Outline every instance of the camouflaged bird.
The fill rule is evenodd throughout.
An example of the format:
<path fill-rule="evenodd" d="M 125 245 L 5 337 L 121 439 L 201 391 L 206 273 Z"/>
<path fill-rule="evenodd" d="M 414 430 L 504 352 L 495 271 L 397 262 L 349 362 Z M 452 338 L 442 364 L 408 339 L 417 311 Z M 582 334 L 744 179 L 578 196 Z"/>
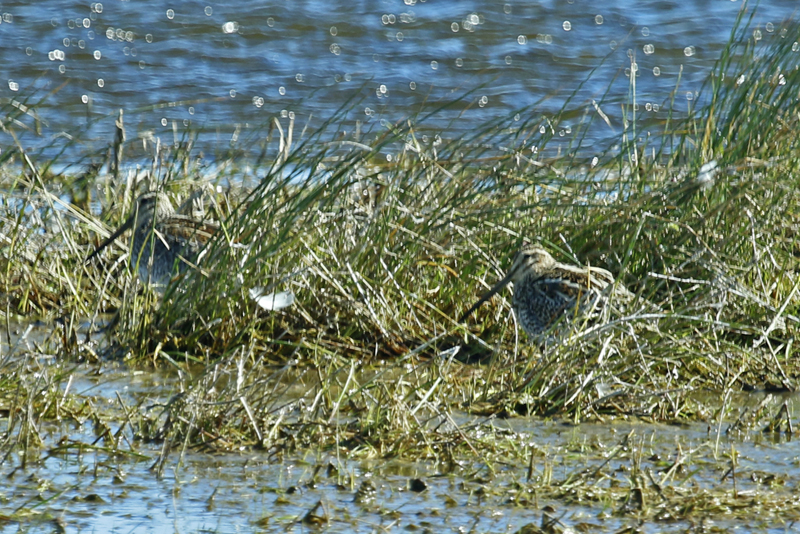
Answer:
<path fill-rule="evenodd" d="M 460 322 L 510 282 L 514 282 L 513 308 L 519 323 L 533 342 L 544 342 L 551 338 L 560 337 L 570 330 L 588 323 L 603 321 L 603 313 L 611 301 L 616 305 L 629 303 L 635 296 L 625 288 L 615 283 L 613 275 L 605 269 L 590 266 L 578 267 L 557 262 L 542 246 L 526 244 L 515 256 L 511 268 L 503 279 L 462 315 Z"/>
<path fill-rule="evenodd" d="M 172 278 L 191 268 L 196 268 L 205 254 L 207 244 L 219 229 L 218 224 L 176 213 L 167 195 L 163 192 L 151 191 L 142 194 L 137 198 L 133 212 L 127 220 L 86 259 L 87 263 L 127 230 L 133 228 L 130 250 L 130 265 L 138 274 L 140 280 L 159 292 L 164 293 Z M 294 293 L 287 291 L 267 294 L 265 288 L 257 286 L 249 289 L 250 298 L 263 309 L 274 311 L 290 306 L 295 300 Z"/>
<path fill-rule="evenodd" d="M 130 264 L 141 280 L 160 292 L 164 291 L 172 277 L 196 265 L 206 244 L 218 229 L 216 224 L 176 213 L 167 195 L 163 192 L 152 191 L 141 194 L 136 201 L 134 211 L 126 221 L 87 258 L 87 263 L 128 229 L 133 228 L 131 241 Z"/>

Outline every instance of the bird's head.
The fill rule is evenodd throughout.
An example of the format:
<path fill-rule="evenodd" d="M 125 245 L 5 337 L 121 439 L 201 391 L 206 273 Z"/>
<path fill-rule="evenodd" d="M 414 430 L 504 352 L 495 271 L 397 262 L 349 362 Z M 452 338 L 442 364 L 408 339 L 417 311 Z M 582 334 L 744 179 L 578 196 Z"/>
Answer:
<path fill-rule="evenodd" d="M 524 279 L 527 275 L 532 274 L 535 276 L 539 276 L 552 268 L 556 262 L 549 252 L 540 246 L 541 245 L 525 243 L 513 258 L 512 265 L 504 279 L 506 283 L 510 281 L 517 283 Z"/>

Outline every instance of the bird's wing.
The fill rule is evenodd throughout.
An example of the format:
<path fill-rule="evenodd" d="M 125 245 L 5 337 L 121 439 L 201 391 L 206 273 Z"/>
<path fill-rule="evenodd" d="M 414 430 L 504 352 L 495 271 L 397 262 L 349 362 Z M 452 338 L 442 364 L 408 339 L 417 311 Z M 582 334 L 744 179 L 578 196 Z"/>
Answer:
<path fill-rule="evenodd" d="M 606 303 L 610 298 L 615 305 L 619 304 L 624 306 L 635 299 L 635 295 L 620 283 L 615 283 L 615 278 L 608 270 L 597 267 L 586 267 L 580 268 L 558 263 L 556 271 L 559 276 L 573 284 L 578 288 L 582 288 L 584 295 L 588 293 L 600 296 L 600 300 L 592 297 L 592 305 L 598 302 Z"/>
<path fill-rule="evenodd" d="M 593 303 L 600 295 L 602 291 L 592 284 L 587 283 L 586 278 L 574 277 L 575 278 L 546 276 L 538 279 L 533 284 L 534 289 L 549 302 L 554 315 L 560 314 L 566 309 L 571 309 L 577 306 L 584 306 L 590 299 Z"/>
<path fill-rule="evenodd" d="M 189 217 L 175 214 L 171 216 L 159 224 L 157 229 L 159 233 L 170 236 L 177 240 L 181 247 L 187 246 L 198 249 L 203 247 L 213 236 L 218 229 L 217 225 L 209 221 L 202 221 Z"/>
<path fill-rule="evenodd" d="M 569 282 L 586 289 L 591 289 L 601 291 L 609 285 L 614 283 L 614 277 L 610 272 L 604 269 L 595 267 L 577 267 L 558 263 L 548 275 L 553 278 L 559 278 Z"/>

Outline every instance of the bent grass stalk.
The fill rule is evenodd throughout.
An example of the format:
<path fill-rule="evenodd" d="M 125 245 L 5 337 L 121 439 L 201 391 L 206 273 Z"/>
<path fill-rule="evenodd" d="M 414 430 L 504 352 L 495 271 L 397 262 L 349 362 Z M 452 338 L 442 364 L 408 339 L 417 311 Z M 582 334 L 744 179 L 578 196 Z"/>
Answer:
<path fill-rule="evenodd" d="M 484 440 L 470 427 L 457 424 L 455 414 L 566 416 L 575 421 L 633 415 L 652 421 L 699 419 L 706 413 L 699 391 L 729 392 L 753 387 L 794 389 L 799 371 L 793 341 L 798 331 L 798 153 L 793 138 L 800 110 L 791 88 L 800 85 L 791 43 L 797 40 L 797 26 L 786 27 L 791 36 L 758 51 L 738 32 L 722 55 L 709 83 L 686 119 L 666 111 L 662 136 L 640 147 L 634 135 L 642 116 L 630 115 L 623 151 L 607 151 L 596 166 L 584 165 L 579 141 L 565 155 L 553 133 L 560 119 L 521 109 L 519 121 L 505 116 L 461 139 L 438 139 L 418 116 L 343 139 L 334 134 L 348 107 L 317 128 L 265 124 L 256 151 L 247 147 L 224 154 L 210 177 L 192 158 L 193 133 L 187 131 L 177 151 L 154 150 L 151 176 L 184 201 L 200 183 L 222 225 L 197 270 L 188 272 L 160 298 L 141 286 L 129 272 L 124 243 L 99 262 L 83 266 L 99 225 L 83 207 L 60 205 L 41 175 L 43 168 L 18 145 L 13 158 L 4 154 L 2 217 L 2 285 L 7 333 L 14 317 L 59 317 L 64 325 L 58 347 L 66 356 L 98 358 L 93 345 L 78 337 L 80 318 L 116 312 L 111 349 L 101 356 L 122 355 L 129 366 L 170 365 L 182 373 L 182 390 L 162 410 L 146 412 L 136 421 L 138 438 L 165 440 L 164 450 L 247 445 L 273 452 L 336 448 L 354 458 L 397 456 L 443 460 L 476 455 L 527 455 L 508 439 Z M 510 313 L 510 292 L 500 292 L 463 325 L 454 320 L 504 273 L 523 239 L 541 239 L 558 258 L 607 268 L 640 297 L 660 306 L 657 312 L 627 316 L 552 344 L 542 351 L 526 344 Z M 294 307 L 273 313 L 258 309 L 247 293 L 253 286 L 296 293 Z M 3 391 L 25 390 L 17 405 L 22 411 L 44 409 L 37 396 L 45 386 L 24 381 L 16 369 L 3 383 Z M 602 101 L 568 112 L 585 120 L 576 131 L 582 138 L 606 107 Z M 126 205 L 104 204 L 103 220 L 110 226 L 126 217 Z M 709 185 L 696 180 L 699 167 L 715 158 L 720 169 Z M 80 185 L 62 175 L 66 192 Z"/>

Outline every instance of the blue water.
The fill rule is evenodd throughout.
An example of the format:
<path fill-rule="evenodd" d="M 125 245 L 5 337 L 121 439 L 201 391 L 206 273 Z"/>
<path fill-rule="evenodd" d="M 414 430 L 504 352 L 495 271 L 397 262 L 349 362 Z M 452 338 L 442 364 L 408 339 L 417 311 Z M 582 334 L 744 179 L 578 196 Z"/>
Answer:
<path fill-rule="evenodd" d="M 160 473 L 152 468 L 163 451 L 163 442 L 137 439 L 141 423 L 165 424 L 165 404 L 188 391 L 184 375 L 171 368 L 134 372 L 119 362 L 83 365 L 40 355 L 40 378 L 55 388 L 59 420 L 37 419 L 27 450 L 20 445 L 2 462 L 3 485 L 0 489 L 0 532 L 52 533 L 57 521 L 67 533 L 256 532 L 516 532 L 527 524 L 540 525 L 545 511 L 575 532 L 620 532 L 627 525 L 645 533 L 693 531 L 698 523 L 728 532 L 792 532 L 795 511 L 768 504 L 796 499 L 796 481 L 800 475 L 800 442 L 790 434 L 761 432 L 765 423 L 736 416 L 747 413 L 774 414 L 785 401 L 790 414 L 796 412 L 797 394 L 773 397 L 757 392 L 722 398 L 703 391 L 691 397 L 710 414 L 729 413 L 725 420 L 668 425 L 637 422 L 635 418 L 573 425 L 566 421 L 523 418 L 500 419 L 449 411 L 447 416 L 422 409 L 417 413 L 434 447 L 417 449 L 420 459 L 408 462 L 366 444 L 347 450 L 352 444 L 318 450 L 304 446 L 303 432 L 292 423 L 293 401 L 305 395 L 305 407 L 312 404 L 317 390 L 293 387 L 288 394 L 282 385 L 262 406 L 286 407 L 280 438 L 268 438 L 266 449 L 254 446 L 226 452 L 226 439 L 215 440 L 210 428 L 208 448 L 174 445 Z M 0 336 L 0 353 L 5 359 L 46 344 L 48 325 L 12 325 L 10 345 Z M 669 501 L 649 500 L 650 513 L 641 519 L 636 511 L 625 512 L 624 494 L 637 481 L 656 480 Z M 714 494 L 720 498 L 716 514 L 704 519 L 700 511 L 680 520 L 670 519 L 670 512 Z M 329 520 L 318 529 L 301 521 L 311 510 Z M 15 424 L 12 436 L 21 431 L 19 418 L 1 417 L 0 432 Z M 609 488 L 618 488 L 617 499 L 591 497 L 594 485 L 602 497 Z M 580 483 L 572 495 L 560 491 L 589 473 L 589 482 Z M 736 458 L 736 481 L 727 475 L 733 453 Z M 483 459 L 471 458 L 464 443 L 479 449 Z M 427 485 L 424 491 L 412 491 L 412 482 L 418 478 Z M 58 402 L 68 391 L 83 401 Z M 454 444 L 453 461 L 439 447 Z M 759 514 L 746 513 L 752 505 L 763 506 Z M 228 407 L 219 405 L 220 413 L 236 413 Z M 271 426 L 277 411 L 262 421 Z M 675 461 L 682 461 L 683 469 L 671 470 Z M 347 459 L 350 453 L 363 459 Z"/>
<path fill-rule="evenodd" d="M 0 97 L 5 114 L 11 114 L 10 99 L 37 104 L 37 117 L 24 115 L 11 125 L 26 147 L 59 146 L 74 136 L 72 155 L 103 149 L 111 142 L 116 111 L 124 108 L 129 141 L 160 137 L 169 142 L 190 128 L 202 132 L 199 146 L 212 153 L 232 141 L 243 142 L 281 112 L 294 112 L 299 126 L 319 127 L 343 105 L 354 106 L 338 127 L 351 133 L 358 119 L 366 130 L 379 127 L 379 119 L 398 121 L 463 97 L 462 102 L 425 123 L 454 137 L 518 109 L 534 107 L 533 116 L 555 112 L 576 89 L 573 108 L 586 110 L 612 87 L 602 106 L 612 123 L 605 135 L 621 130 L 620 103 L 628 101 L 630 56 L 638 63 L 636 91 L 643 119 L 666 117 L 669 94 L 681 79 L 676 108 L 684 110 L 709 72 L 731 32 L 742 1 L 603 1 L 483 2 L 463 0 L 301 1 L 281 2 L 113 1 L 102 3 L 49 0 L 3 2 L 0 29 Z M 782 23 L 797 11 L 796 0 L 775 0 L 759 5 L 752 30 L 759 30 L 764 43 L 777 38 Z M 8 147 L 12 137 L 0 133 L 0 142 Z M 587 84 L 578 86 L 594 68 L 598 69 Z"/>
<path fill-rule="evenodd" d="M 587 498 L 554 498 L 545 491 L 536 499 L 531 488 L 545 486 L 542 479 L 552 478 L 554 496 L 559 483 L 598 469 L 597 486 L 629 488 L 632 465 L 638 465 L 662 483 L 673 503 L 649 503 L 652 508 L 686 505 L 705 492 L 728 488 L 739 493 L 742 507 L 756 499 L 791 499 L 800 447 L 791 437 L 768 436 L 756 431 L 729 436 L 723 431 L 718 442 L 716 428 L 701 424 L 682 427 L 626 423 L 568 425 L 527 419 L 494 422 L 471 418 L 461 428 L 473 441 L 497 434 L 503 439 L 512 427 L 519 445 L 535 456 L 528 486 L 528 465 L 496 456 L 485 465 L 479 462 L 450 465 L 443 461 L 407 462 L 384 458 L 361 461 L 340 461 L 335 450 L 284 455 L 245 449 L 239 454 L 174 450 L 161 477 L 149 469 L 161 451 L 158 444 L 135 442 L 129 457 L 78 445 L 96 442 L 91 423 L 52 430 L 52 440 L 59 439 L 64 449 L 44 461 L 22 468 L 10 461 L 7 469 L 17 468 L 1 494 L 8 510 L 31 510 L 0 526 L 0 532 L 54 532 L 50 518 L 59 518 L 67 532 L 151 533 L 166 532 L 317 532 L 301 520 L 311 511 L 329 519 L 320 529 L 326 532 L 516 532 L 526 524 L 540 525 L 545 510 L 575 531 L 620 532 L 625 526 L 636 526 L 644 533 L 691 531 L 692 520 L 671 521 L 667 512 L 640 524 L 635 512 L 623 513 L 624 501 L 592 500 L 590 488 Z M 783 533 L 792 530 L 791 514 L 774 510 L 744 519 L 726 516 L 722 503 L 718 514 L 702 520 L 724 531 Z M 725 476 L 732 448 L 737 451 L 737 486 Z M 681 458 L 688 466 L 675 477 L 666 476 L 670 465 Z M 411 480 L 421 479 L 427 487 L 423 492 L 410 491 Z M 775 475 L 774 485 L 759 480 Z M 128 451 L 130 441 L 125 441 L 119 450 Z M 629 436 L 629 447 L 617 449 Z"/>

